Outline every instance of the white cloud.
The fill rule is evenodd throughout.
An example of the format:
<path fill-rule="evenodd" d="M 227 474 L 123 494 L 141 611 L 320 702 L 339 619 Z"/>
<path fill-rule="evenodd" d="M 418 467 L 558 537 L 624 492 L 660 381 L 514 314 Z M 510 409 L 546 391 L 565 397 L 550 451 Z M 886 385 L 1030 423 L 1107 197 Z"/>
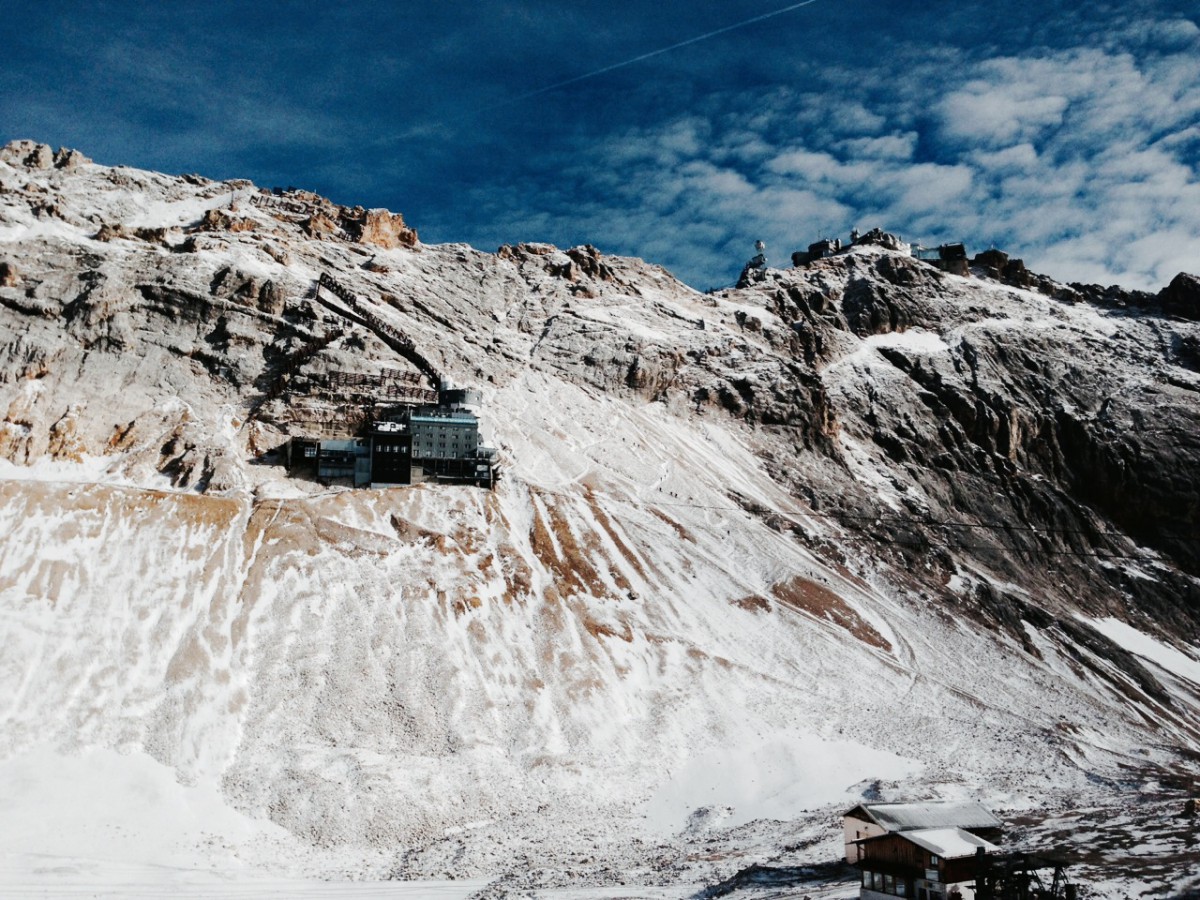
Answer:
<path fill-rule="evenodd" d="M 1039 156 L 1032 143 L 1024 142 L 993 151 L 978 151 L 971 153 L 967 157 L 976 168 L 992 173 L 1017 173 L 1031 171 L 1039 164 Z"/>
<path fill-rule="evenodd" d="M 1064 95 L 1042 95 L 1042 85 L 1034 83 L 999 84 L 976 80 L 945 97 L 937 108 L 945 138 L 966 144 L 1001 147 L 1036 139 L 1048 130 L 1062 125 L 1069 100 Z"/>
<path fill-rule="evenodd" d="M 841 141 L 836 146 L 837 151 L 843 156 L 856 159 L 910 160 L 915 152 L 918 136 L 915 132 L 907 132 L 877 137 L 855 138 Z"/>
<path fill-rule="evenodd" d="M 926 243 L 963 239 L 974 252 L 994 243 L 1054 277 L 1157 289 L 1181 269 L 1198 268 L 1200 225 L 1200 67 L 1195 66 L 1200 37 L 1191 21 L 1141 22 L 1133 12 L 1120 27 L 1158 42 L 1152 49 L 1097 29 L 1084 36 L 1090 46 L 1033 49 L 977 61 L 947 45 L 882 61 L 870 80 L 850 71 L 805 76 L 803 89 L 782 87 L 766 92 L 737 92 L 706 97 L 703 109 L 602 142 L 577 145 L 563 156 L 555 216 L 523 220 L 553 241 L 556 216 L 597 245 L 662 262 L 703 287 L 731 280 L 761 237 L 776 263 L 823 234 L 846 234 L 851 226 L 880 226 Z M 511 234 L 525 235 L 516 216 L 506 215 Z M 524 202 L 519 186 L 510 194 L 515 210 Z"/>
<path fill-rule="evenodd" d="M 745 175 L 733 169 L 720 167 L 706 161 L 692 161 L 681 168 L 680 173 L 687 180 L 689 189 L 705 193 L 715 198 L 735 198 L 740 200 L 754 193 L 755 189 Z"/>
<path fill-rule="evenodd" d="M 708 129 L 706 123 L 696 118 L 691 118 L 673 123 L 658 138 L 659 144 L 666 150 L 680 157 L 694 157 L 700 152 Z"/>
<path fill-rule="evenodd" d="M 1122 30 L 1122 37 L 1127 41 L 1160 51 L 1178 52 L 1200 44 L 1200 28 L 1195 21 L 1183 18 L 1174 18 L 1169 20 L 1135 19 Z"/>
<path fill-rule="evenodd" d="M 797 149 L 780 154 L 769 161 L 766 166 L 769 171 L 781 175 L 798 176 L 807 182 L 825 182 L 835 185 L 843 185 L 847 183 L 860 183 L 872 177 L 874 173 L 874 166 L 864 163 L 840 160 L 829 153 Z"/>

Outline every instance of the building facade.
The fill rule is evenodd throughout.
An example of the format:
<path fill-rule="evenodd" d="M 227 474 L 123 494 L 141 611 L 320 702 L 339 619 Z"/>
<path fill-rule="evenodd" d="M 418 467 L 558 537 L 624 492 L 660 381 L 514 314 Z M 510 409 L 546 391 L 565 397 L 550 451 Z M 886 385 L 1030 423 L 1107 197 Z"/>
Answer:
<path fill-rule="evenodd" d="M 860 842 L 861 900 L 892 900 L 898 896 L 907 900 L 975 900 L 975 886 L 981 873 L 986 872 L 988 855 L 999 851 L 997 846 L 962 829 L 942 828 L 893 833 L 867 838 Z"/>
<path fill-rule="evenodd" d="M 459 391 L 457 402 L 408 409 L 395 420 L 375 421 L 364 436 L 322 440 L 297 437 L 289 442 L 286 459 L 292 475 L 313 477 L 325 483 L 348 482 L 356 486 L 389 487 L 425 482 L 465 483 L 491 487 L 495 478 L 496 451 L 481 442 L 478 416 L 461 402 L 476 392 Z"/>
<path fill-rule="evenodd" d="M 417 408 L 408 417 L 407 428 L 412 440 L 412 454 L 414 459 L 433 460 L 461 459 L 473 457 L 479 445 L 478 418 L 470 411 L 439 406 Z"/>

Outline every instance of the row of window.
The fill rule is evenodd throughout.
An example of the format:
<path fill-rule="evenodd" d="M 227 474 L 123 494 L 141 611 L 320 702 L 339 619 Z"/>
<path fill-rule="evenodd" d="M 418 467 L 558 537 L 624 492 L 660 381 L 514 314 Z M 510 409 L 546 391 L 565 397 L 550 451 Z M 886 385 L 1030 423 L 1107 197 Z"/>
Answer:
<path fill-rule="evenodd" d="M 900 897 L 908 897 L 907 883 L 904 878 L 882 873 L 862 870 L 862 886 L 867 889 Z M 943 900 L 944 896 L 941 887 L 935 887 L 926 882 L 919 881 L 915 900 Z M 952 892 L 952 897 L 957 892 Z"/>
<path fill-rule="evenodd" d="M 475 428 L 472 426 L 468 427 L 446 428 L 445 427 L 433 428 L 417 426 L 411 428 L 412 433 L 417 436 L 427 436 L 432 434 L 436 434 L 443 437 L 449 434 L 458 434 L 474 432 Z"/>
<path fill-rule="evenodd" d="M 862 883 L 864 888 L 901 897 L 907 897 L 907 882 L 902 878 L 897 878 L 893 875 L 869 871 L 864 869 L 862 873 Z"/>

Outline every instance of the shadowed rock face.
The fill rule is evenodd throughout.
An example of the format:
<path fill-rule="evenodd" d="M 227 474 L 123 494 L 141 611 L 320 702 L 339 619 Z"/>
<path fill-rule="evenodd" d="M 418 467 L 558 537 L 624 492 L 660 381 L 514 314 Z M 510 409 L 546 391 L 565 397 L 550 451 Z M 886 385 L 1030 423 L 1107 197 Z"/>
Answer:
<path fill-rule="evenodd" d="M 1165 314 L 1178 316 L 1194 321 L 1200 320 L 1200 277 L 1187 273 L 1180 273 L 1159 294 L 1157 298 Z"/>
<path fill-rule="evenodd" d="M 1194 689 L 1103 634 L 1096 620 L 1117 618 L 1177 648 L 1200 641 L 1200 345 L 1195 276 L 1181 275 L 1159 295 L 1053 282 L 993 253 L 960 279 L 879 242 L 787 270 L 764 269 L 742 288 L 701 295 L 656 266 L 583 248 L 515 243 L 488 255 L 462 245 L 424 246 L 397 214 L 345 209 L 300 190 L 272 196 L 247 184 L 107 168 L 23 142 L 0 153 L 0 458 L 22 466 L 58 461 L 142 488 L 4 485 L 16 574 L 0 584 L 22 603 L 79 604 L 109 628 L 106 646 L 136 646 L 147 673 L 142 692 L 101 697 L 80 740 L 139 742 L 182 771 L 210 764 L 235 802 L 321 844 L 440 841 L 456 820 L 433 800 L 456 784 L 475 821 L 544 815 L 571 822 L 592 802 L 631 818 L 635 793 L 668 776 L 673 756 L 742 727 L 832 729 L 944 770 L 961 764 L 959 745 L 945 740 L 943 712 L 981 748 L 958 778 L 1023 793 L 1092 784 L 1090 767 L 1191 779 L 1185 752 L 1200 726 Z M 505 459 L 498 491 L 336 492 L 288 479 L 268 453 L 317 422 L 348 429 L 365 420 L 373 399 L 336 375 L 418 374 L 368 322 L 405 332 L 439 372 L 484 394 L 484 419 Z M 90 695 L 30 655 L 31 701 L 74 708 Z M 322 271 L 349 288 L 372 318 L 352 321 L 313 301 Z M 77 616 L 51 622 L 79 657 L 101 654 Z M 616 799 L 579 792 L 622 766 L 639 773 Z M 167 622 L 144 647 L 121 628 L 162 615 Z M 117 582 L 129 614 L 107 621 L 105 584 Z M 371 754 L 400 759 L 428 781 L 405 783 Z M 22 714 L 19 739 L 36 744 L 44 710 Z M 1014 745 L 1038 772 L 1035 788 L 1007 757 Z M 120 546 L 144 578 L 93 548 Z M 398 866 L 409 876 L 433 869 L 434 854 Z M 42 540 L 77 554 L 39 555 Z M 360 751 L 345 780 L 329 776 Z M 895 718 L 913 704 L 928 715 Z"/>
<path fill-rule="evenodd" d="M 956 529 L 912 524 L 872 532 L 888 552 L 916 564 L 932 554 L 972 552 L 1022 584 L 1037 584 L 1044 597 L 1133 595 L 1141 606 L 1194 640 L 1200 603 L 1194 576 L 1200 573 L 1198 462 L 1200 458 L 1200 382 L 1182 366 L 1193 338 L 1192 327 L 1140 310 L 1084 313 L 1089 320 L 1103 321 L 1106 334 L 1091 333 L 1071 323 L 1072 307 L 1029 294 L 1006 295 L 1003 303 L 903 256 L 849 257 L 823 261 L 828 287 L 794 284 L 795 272 L 779 279 L 787 294 L 771 297 L 775 308 L 804 335 L 803 359 L 815 368 L 828 396 L 831 365 L 820 365 L 842 330 L 863 338 L 904 331 L 940 334 L 948 345 L 942 353 L 914 352 L 901 343 L 879 345 L 871 369 L 891 368 L 887 378 L 869 377 L 830 400 L 836 424 L 871 443 L 899 481 L 921 492 L 900 499 L 911 518 L 979 523 L 996 527 Z M 1159 582 L 1136 583 L 1120 570 L 1122 558 L 1139 556 L 1149 549 L 1179 569 Z M 1181 275 L 1165 293 L 1184 293 L 1195 280 Z"/>

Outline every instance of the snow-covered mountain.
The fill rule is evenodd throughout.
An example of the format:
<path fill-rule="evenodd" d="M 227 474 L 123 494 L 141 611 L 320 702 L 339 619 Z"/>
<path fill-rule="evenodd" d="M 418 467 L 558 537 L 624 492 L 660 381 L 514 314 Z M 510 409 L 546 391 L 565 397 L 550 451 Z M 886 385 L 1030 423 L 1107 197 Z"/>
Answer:
<path fill-rule="evenodd" d="M 798 269 L 772 269 L 748 287 L 702 295 L 644 261 L 523 243 L 486 254 L 463 245 L 424 246 L 398 215 L 340 207 L 315 195 L 96 165 L 77 154 L 19 141 L 0 151 L 0 775 L 5 807 L 0 883 L 65 885 L 135 869 L 137 878 L 179 880 L 192 867 L 227 877 L 473 878 L 481 895 L 625 884 L 634 896 L 683 896 L 757 861 L 829 862 L 841 850 L 835 815 L 863 796 L 977 798 L 1017 824 L 1014 840 L 1073 848 L 1083 876 L 1117 891 L 1181 889 L 1198 857 L 1177 817 L 1200 777 L 1200 301 L 1186 277 L 1159 297 L 1013 277 L 1012 267 L 951 276 L 899 252 L 867 244 Z M 338 318 L 312 300 L 321 272 L 337 278 L 459 385 L 483 391 L 483 423 L 502 454 L 496 489 L 434 485 L 363 491 L 290 479 L 272 450 L 318 421 L 351 420 L 356 400 L 329 391 L 331 372 L 376 373 L 410 366 L 371 330 Z"/>

